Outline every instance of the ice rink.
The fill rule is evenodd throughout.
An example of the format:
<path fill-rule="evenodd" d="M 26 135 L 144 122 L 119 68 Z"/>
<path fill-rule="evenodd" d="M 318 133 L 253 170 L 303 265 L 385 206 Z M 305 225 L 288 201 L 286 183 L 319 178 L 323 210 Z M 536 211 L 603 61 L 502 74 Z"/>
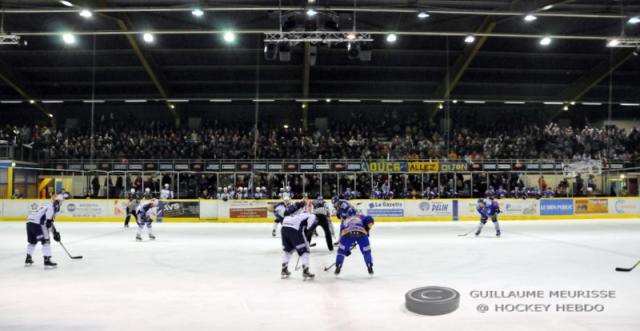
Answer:
<path fill-rule="evenodd" d="M 280 239 L 271 237 L 271 224 L 154 223 L 157 241 L 135 242 L 135 229 L 123 229 L 121 223 L 58 223 L 63 241 L 72 254 L 84 255 L 83 260 L 70 260 L 57 243 L 52 243 L 57 269 L 44 271 L 39 245 L 33 267 L 24 267 L 25 227 L 24 222 L 0 222 L 0 330 L 300 330 L 640 330 L 640 269 L 629 273 L 614 272 L 615 266 L 630 267 L 640 258 L 640 220 L 594 220 L 590 221 L 540 221 L 502 222 L 503 238 L 495 238 L 492 225 L 488 223 L 481 237 L 458 237 L 475 226 L 476 222 L 412 223 L 380 223 L 372 230 L 372 241 L 375 275 L 369 278 L 359 251 L 348 257 L 340 278 L 321 269 L 333 262 L 335 254 L 328 252 L 321 239 L 312 251 L 311 262 L 316 280 L 303 282 L 300 271 L 295 272 L 290 279 L 280 280 Z M 461 292 L 461 302 L 458 310 L 444 316 L 419 316 L 404 309 L 404 295 L 408 290 L 428 285 L 446 286 Z M 615 299 L 500 299 L 472 298 L 472 291 L 504 291 L 603 290 L 615 291 Z M 575 304 L 603 305 L 603 312 L 495 312 L 496 305 L 528 303 L 556 305 Z M 487 303 L 489 311 L 481 314 L 476 307 Z M 294 269 L 295 255 L 289 268 Z"/>

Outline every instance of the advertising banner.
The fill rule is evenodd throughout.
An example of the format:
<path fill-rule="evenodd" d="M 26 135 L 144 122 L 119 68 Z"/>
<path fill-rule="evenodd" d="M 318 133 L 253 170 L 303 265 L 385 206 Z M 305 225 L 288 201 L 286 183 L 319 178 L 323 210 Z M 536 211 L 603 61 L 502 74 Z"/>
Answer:
<path fill-rule="evenodd" d="M 501 212 L 502 215 L 511 216 L 530 216 L 539 215 L 539 200 L 522 200 L 510 199 L 508 200 L 498 200 Z"/>
<path fill-rule="evenodd" d="M 200 203 L 197 201 L 161 201 L 158 209 L 162 211 L 160 219 L 169 218 L 200 218 Z"/>
<path fill-rule="evenodd" d="M 609 212 L 615 214 L 640 214 L 640 200 L 635 199 L 616 198 L 618 199 L 613 199 L 609 200 Z"/>
<path fill-rule="evenodd" d="M 453 200 L 420 200 L 413 202 L 413 201 L 405 203 L 405 209 L 406 211 L 405 216 L 416 217 L 453 217 Z"/>
<path fill-rule="evenodd" d="M 439 168 L 439 163 L 437 162 L 409 162 L 408 165 L 408 171 L 410 172 L 429 173 L 433 173 L 438 172 Z"/>
<path fill-rule="evenodd" d="M 468 171 L 469 165 L 465 162 L 440 162 L 439 165 L 439 170 L 442 172 L 453 172 L 464 171 Z"/>
<path fill-rule="evenodd" d="M 404 202 L 400 201 L 386 200 L 375 201 L 377 200 L 372 200 L 367 202 L 366 214 L 373 217 L 404 217 Z"/>
<path fill-rule="evenodd" d="M 380 161 L 378 162 L 372 162 L 368 163 L 367 167 L 369 172 L 408 172 L 408 166 L 407 162 L 394 162 Z"/>
<path fill-rule="evenodd" d="M 575 199 L 575 214 L 591 214 L 608 213 L 608 199 Z"/>
<path fill-rule="evenodd" d="M 553 199 L 551 200 L 540 200 L 540 215 L 544 216 L 559 215 L 574 215 L 574 209 L 573 200 L 569 199 Z"/>
<path fill-rule="evenodd" d="M 266 202 L 254 201 L 229 201 L 229 218 L 267 218 L 267 206 Z"/>

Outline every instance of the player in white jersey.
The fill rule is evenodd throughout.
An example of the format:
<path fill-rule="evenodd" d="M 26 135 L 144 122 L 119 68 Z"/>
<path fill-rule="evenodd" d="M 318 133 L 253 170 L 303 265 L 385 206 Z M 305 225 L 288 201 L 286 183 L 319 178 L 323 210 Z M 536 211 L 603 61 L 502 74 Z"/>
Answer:
<path fill-rule="evenodd" d="M 142 241 L 142 236 L 143 230 L 146 225 L 148 231 L 148 235 L 149 239 L 154 240 L 156 239 L 152 232 L 152 217 L 156 214 L 157 216 L 157 209 L 158 203 L 155 198 L 145 202 L 139 204 L 137 208 L 136 207 L 137 223 L 138 227 L 136 237 L 136 241 Z"/>
<path fill-rule="evenodd" d="M 163 189 L 161 190 L 160 195 L 160 199 L 172 199 L 174 198 L 174 194 L 172 190 L 169 189 L 169 183 L 165 184 Z"/>
<path fill-rule="evenodd" d="M 286 209 L 281 231 L 282 243 L 284 252 L 283 256 L 281 276 L 285 278 L 289 277 L 288 265 L 291 257 L 295 250 L 298 254 L 302 262 L 303 270 L 303 279 L 312 279 L 316 276 L 309 272 L 309 256 L 310 252 L 309 245 L 305 235 L 306 231 L 317 222 L 316 216 L 310 213 L 305 210 L 309 204 L 308 200 L 305 197 L 302 201 L 289 205 Z"/>
<path fill-rule="evenodd" d="M 29 215 L 26 226 L 28 244 L 26 250 L 26 254 L 25 265 L 30 267 L 33 263 L 32 255 L 38 242 L 42 243 L 42 252 L 44 259 L 44 264 L 45 268 L 53 268 L 57 266 L 56 262 L 51 261 L 51 252 L 49 230 L 52 228 L 56 213 L 60 210 L 60 205 L 63 198 L 62 196 L 59 197 L 54 194 L 51 198 L 51 201 L 40 206 Z M 60 241 L 60 234 L 53 228 L 53 237 L 55 241 Z"/>

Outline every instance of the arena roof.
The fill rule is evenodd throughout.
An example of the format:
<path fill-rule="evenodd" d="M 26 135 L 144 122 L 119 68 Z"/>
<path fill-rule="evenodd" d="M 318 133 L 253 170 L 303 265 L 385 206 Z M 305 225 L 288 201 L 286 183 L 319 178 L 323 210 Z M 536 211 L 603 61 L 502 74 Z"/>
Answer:
<path fill-rule="evenodd" d="M 612 38 L 623 37 L 635 42 L 640 36 L 640 25 L 631 18 L 640 15 L 640 1 L 481 0 L 477 1 L 441 0 L 432 1 L 358 0 L 355 7 L 356 31 L 371 33 L 373 40 L 372 61 L 349 60 L 346 48 L 318 48 L 316 64 L 308 67 L 308 81 L 305 74 L 304 47 L 293 48 L 291 62 L 266 61 L 263 54 L 265 32 L 279 30 L 279 11 L 313 9 L 338 13 L 341 30 L 352 31 L 354 0 L 278 1 L 243 0 L 225 1 L 176 1 L 164 0 L 90 1 L 70 0 L 71 8 L 57 1 L 3 0 L 3 32 L 18 35 L 26 45 L 0 45 L 0 101 L 35 100 L 35 106 L 46 108 L 48 103 L 78 101 L 93 99 L 114 100 L 164 99 L 168 106 L 184 100 L 202 100 L 255 99 L 257 82 L 261 99 L 319 100 L 330 99 L 376 100 L 390 102 L 451 99 L 487 101 L 608 102 L 611 83 L 612 102 L 640 103 L 640 57 L 634 56 L 635 48 L 611 48 L 606 45 Z M 69 46 L 61 40 L 64 32 L 73 33 L 77 41 Z M 227 31 L 236 32 L 235 43 L 225 43 L 222 35 Z M 153 33 L 154 41 L 148 44 L 143 41 L 143 32 Z M 386 41 L 388 33 L 397 33 L 398 40 L 392 44 Z M 551 44 L 543 47 L 539 42 L 543 36 L 551 36 Z M 205 14 L 198 18 L 190 12 L 195 8 L 202 8 Z M 78 15 L 83 8 L 92 11 L 91 19 Z M 466 35 L 473 35 L 476 42 L 465 44 Z M 528 22 L 523 19 L 529 13 L 538 18 Z M 426 12 L 430 17 L 418 18 L 418 12 Z"/>

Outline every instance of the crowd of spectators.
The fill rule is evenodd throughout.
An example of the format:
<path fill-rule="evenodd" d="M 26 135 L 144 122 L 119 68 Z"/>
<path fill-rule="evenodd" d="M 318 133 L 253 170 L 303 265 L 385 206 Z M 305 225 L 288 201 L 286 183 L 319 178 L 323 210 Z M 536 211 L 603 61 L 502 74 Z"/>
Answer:
<path fill-rule="evenodd" d="M 96 159 L 248 159 L 252 158 L 273 159 L 462 159 L 470 160 L 487 159 L 581 159 L 640 160 L 640 131 L 635 128 L 630 131 L 612 126 L 597 128 L 587 124 L 582 127 L 561 127 L 554 122 L 544 126 L 529 124 L 505 126 L 497 123 L 494 127 L 460 127 L 454 124 L 448 134 L 443 134 L 440 127 L 431 126 L 414 114 L 400 116 L 393 111 L 372 119 L 356 112 L 350 119 L 337 121 L 324 130 L 289 128 L 260 128 L 256 139 L 256 131 L 252 125 L 218 123 L 218 122 L 203 123 L 199 129 L 179 128 L 164 122 L 119 121 L 102 117 L 95 125 L 92 145 L 91 132 L 87 127 L 69 128 L 40 125 L 8 125 L 0 128 L 0 139 L 12 144 L 26 145 L 40 151 L 46 159 L 86 159 L 92 157 Z"/>

